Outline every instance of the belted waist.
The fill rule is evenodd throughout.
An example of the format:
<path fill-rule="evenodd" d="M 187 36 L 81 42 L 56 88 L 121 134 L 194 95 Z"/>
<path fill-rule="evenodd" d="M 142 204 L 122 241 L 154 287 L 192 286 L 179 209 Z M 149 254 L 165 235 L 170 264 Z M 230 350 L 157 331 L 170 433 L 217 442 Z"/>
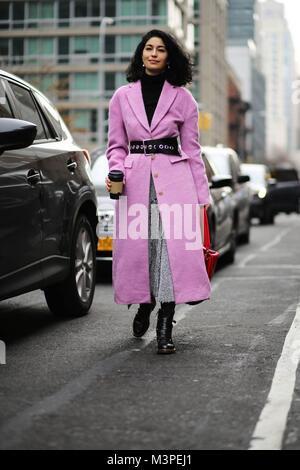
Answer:
<path fill-rule="evenodd" d="M 130 153 L 135 154 L 140 153 L 138 154 L 144 153 L 145 155 L 149 155 L 158 153 L 170 155 L 180 155 L 177 137 L 166 137 L 168 138 L 154 139 L 148 139 L 140 141 L 129 141 L 129 147 Z"/>

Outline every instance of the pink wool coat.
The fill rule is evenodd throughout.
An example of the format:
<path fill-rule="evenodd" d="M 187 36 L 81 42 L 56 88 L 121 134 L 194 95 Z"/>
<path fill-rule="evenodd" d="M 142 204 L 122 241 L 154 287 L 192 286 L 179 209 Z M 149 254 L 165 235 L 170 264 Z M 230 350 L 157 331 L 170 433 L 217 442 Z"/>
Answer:
<path fill-rule="evenodd" d="M 123 197 L 116 201 L 115 210 L 115 231 L 113 243 L 113 277 L 114 299 L 117 304 L 138 304 L 151 302 L 149 266 L 148 236 L 132 237 L 124 237 L 124 225 L 128 226 L 137 217 L 130 212 L 130 207 L 134 204 L 141 204 L 149 210 L 150 173 L 153 177 L 164 233 L 170 233 L 166 238 L 175 299 L 176 304 L 198 301 L 210 298 L 211 288 L 204 262 L 202 243 L 198 244 L 196 250 L 187 249 L 187 243 L 191 242 L 190 236 L 186 236 L 184 229 L 181 237 L 174 236 L 174 221 L 169 231 L 164 213 L 161 209 L 164 204 L 170 205 L 175 204 L 183 208 L 189 205 L 199 212 L 199 205 L 210 203 L 209 187 L 201 154 L 198 130 L 198 109 L 197 104 L 191 93 L 186 88 L 175 86 L 165 81 L 152 121 L 149 127 L 143 100 L 140 80 L 119 88 L 112 97 L 109 108 L 109 134 L 106 154 L 110 170 L 123 170 L 125 177 L 125 183 L 123 195 L 127 197 L 125 206 Z M 143 154 L 130 154 L 127 143 L 132 140 L 156 139 L 179 136 L 181 145 L 180 156 L 158 154 L 147 156 Z M 195 219 L 193 228 L 200 231 L 199 221 Z M 148 222 L 148 217 L 144 218 L 144 224 Z M 146 225 L 144 233 L 149 233 Z"/>

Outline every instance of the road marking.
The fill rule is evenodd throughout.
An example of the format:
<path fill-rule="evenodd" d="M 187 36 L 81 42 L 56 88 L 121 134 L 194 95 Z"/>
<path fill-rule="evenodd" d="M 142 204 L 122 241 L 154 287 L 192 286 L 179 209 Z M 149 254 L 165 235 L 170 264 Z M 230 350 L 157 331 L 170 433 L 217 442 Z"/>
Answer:
<path fill-rule="evenodd" d="M 275 237 L 275 239 L 266 244 L 260 248 L 261 253 L 262 252 L 265 252 L 276 245 L 276 244 L 280 243 L 284 236 L 288 234 L 289 233 L 291 229 L 289 228 L 284 230 Z"/>
<path fill-rule="evenodd" d="M 274 325 L 278 325 L 284 323 L 289 317 L 293 312 L 294 314 L 296 307 L 298 306 L 294 303 L 290 305 L 283 313 L 276 317 L 267 324 Z"/>
<path fill-rule="evenodd" d="M 291 228 L 283 230 L 275 237 L 275 239 L 262 246 L 256 253 L 248 255 L 248 256 L 237 265 L 237 267 L 242 268 L 244 268 L 248 262 L 257 257 L 261 252 L 265 252 L 269 250 L 272 246 L 273 247 L 281 241 L 285 235 L 291 231 Z"/>
<path fill-rule="evenodd" d="M 296 378 L 296 373 L 300 356 L 300 301 L 297 307 L 295 317 L 285 340 L 282 352 L 277 364 L 270 391 L 265 406 L 262 411 L 256 426 L 250 443 L 249 450 L 280 450 L 282 447 L 284 434 L 288 415 L 292 401 Z"/>

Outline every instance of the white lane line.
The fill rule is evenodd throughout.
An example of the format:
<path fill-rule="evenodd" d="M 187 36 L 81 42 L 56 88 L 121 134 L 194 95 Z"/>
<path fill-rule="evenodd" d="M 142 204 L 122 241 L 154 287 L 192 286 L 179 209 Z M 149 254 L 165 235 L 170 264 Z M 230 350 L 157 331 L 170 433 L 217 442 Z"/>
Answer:
<path fill-rule="evenodd" d="M 290 305 L 283 313 L 276 317 L 267 324 L 274 325 L 278 325 L 284 323 L 289 316 L 293 313 L 294 315 L 295 310 L 297 307 L 298 306 L 294 303 Z"/>
<path fill-rule="evenodd" d="M 281 242 L 281 241 L 285 235 L 290 232 L 291 228 L 288 228 L 279 233 L 275 239 L 264 245 L 260 250 L 261 252 L 265 252 L 276 245 Z"/>
<path fill-rule="evenodd" d="M 282 446 L 285 429 L 288 415 L 292 401 L 296 378 L 296 373 L 300 356 L 300 302 L 297 307 L 295 317 L 285 340 L 282 352 L 277 364 L 271 387 L 266 404 L 262 411 L 256 426 L 250 443 L 249 450 L 280 450 Z"/>
<path fill-rule="evenodd" d="M 237 265 L 237 267 L 242 268 L 244 268 L 248 262 L 257 257 L 261 252 L 265 252 L 267 251 L 272 247 L 273 247 L 277 244 L 282 240 L 284 236 L 292 230 L 292 228 L 287 228 L 289 229 L 282 230 L 275 238 L 275 239 L 262 246 L 257 252 L 249 255 Z"/>
<path fill-rule="evenodd" d="M 6 450 L 16 446 L 22 439 L 26 430 L 31 428 L 36 418 L 42 417 L 55 412 L 60 408 L 70 402 L 90 388 L 93 382 L 102 377 L 104 377 L 118 369 L 128 360 L 133 352 L 142 350 L 152 342 L 156 335 L 155 331 L 148 334 L 146 338 L 142 339 L 140 348 L 132 348 L 116 353 L 109 357 L 100 361 L 93 367 L 87 370 L 69 382 L 59 390 L 45 397 L 34 405 L 30 406 L 0 426 L 0 450 Z M 201 307 L 202 304 L 191 306 L 183 304 L 175 313 L 176 323 L 185 318 L 187 312 L 197 307 Z M 217 281 L 212 284 L 212 293 L 218 288 L 222 281 Z"/>
<path fill-rule="evenodd" d="M 257 257 L 258 253 L 254 254 L 251 254 L 249 255 L 244 259 L 236 266 L 239 268 L 244 268 L 248 262 Z"/>

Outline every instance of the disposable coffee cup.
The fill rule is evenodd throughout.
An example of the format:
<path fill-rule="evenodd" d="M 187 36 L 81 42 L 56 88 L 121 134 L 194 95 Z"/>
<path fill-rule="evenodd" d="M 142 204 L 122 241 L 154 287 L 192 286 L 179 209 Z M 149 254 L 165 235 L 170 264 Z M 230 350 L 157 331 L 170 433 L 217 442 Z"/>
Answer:
<path fill-rule="evenodd" d="M 110 198 L 113 199 L 119 199 L 119 197 L 122 193 L 123 189 L 123 181 L 124 175 L 122 171 L 118 170 L 113 170 L 109 172 L 108 177 L 112 184 L 111 183 Z"/>

